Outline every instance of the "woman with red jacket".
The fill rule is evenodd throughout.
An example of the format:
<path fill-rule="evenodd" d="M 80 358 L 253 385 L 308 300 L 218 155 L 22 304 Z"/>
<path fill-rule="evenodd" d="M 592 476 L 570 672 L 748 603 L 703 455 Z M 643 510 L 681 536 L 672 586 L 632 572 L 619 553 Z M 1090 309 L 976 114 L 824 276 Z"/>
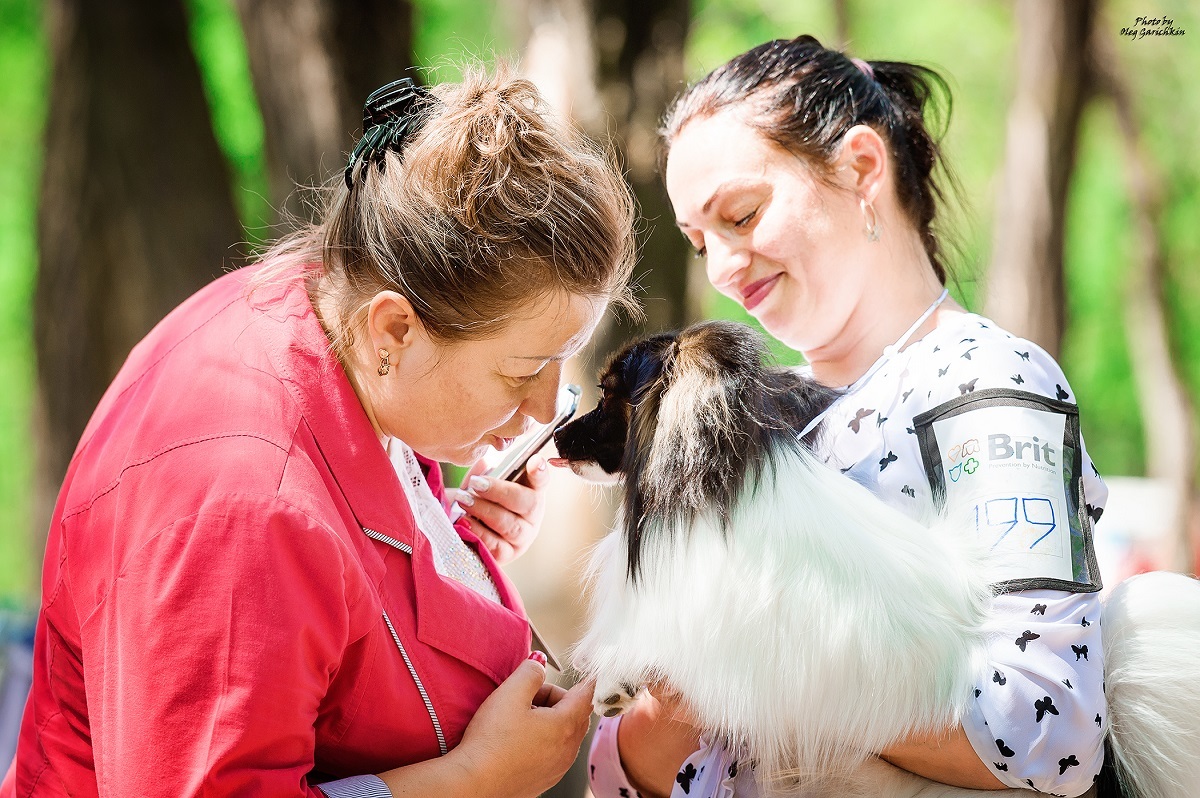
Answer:
<path fill-rule="evenodd" d="M 460 84 L 424 89 L 404 80 L 376 92 L 365 107 L 364 134 L 319 223 L 277 244 L 261 264 L 222 277 L 177 308 L 136 347 L 95 411 L 69 468 L 49 531 L 31 692 L 14 763 L 0 788 L 0 797 L 40 795 L 170 796 L 537 795 L 559 779 L 577 752 L 590 715 L 590 687 L 565 691 L 544 682 L 544 669 L 530 657 L 530 630 L 518 596 L 497 565 L 527 548 L 543 513 L 544 464 L 533 469 L 531 487 L 476 478 L 459 499 L 468 515 L 452 527 L 436 461 L 473 464 L 489 445 L 501 449 L 532 421 L 550 420 L 564 362 L 585 344 L 610 302 L 629 303 L 633 207 L 623 179 L 603 154 L 553 121 L 529 82 L 471 72 Z"/>

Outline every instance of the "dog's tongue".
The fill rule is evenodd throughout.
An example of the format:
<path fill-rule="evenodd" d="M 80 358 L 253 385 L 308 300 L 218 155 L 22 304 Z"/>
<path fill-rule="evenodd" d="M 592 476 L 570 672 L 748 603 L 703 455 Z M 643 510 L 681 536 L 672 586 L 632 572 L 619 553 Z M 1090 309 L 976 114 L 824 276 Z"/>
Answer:
<path fill-rule="evenodd" d="M 552 466 L 559 467 L 570 467 L 570 462 L 567 458 L 556 457 L 554 458 L 549 458 L 547 462 Z"/>

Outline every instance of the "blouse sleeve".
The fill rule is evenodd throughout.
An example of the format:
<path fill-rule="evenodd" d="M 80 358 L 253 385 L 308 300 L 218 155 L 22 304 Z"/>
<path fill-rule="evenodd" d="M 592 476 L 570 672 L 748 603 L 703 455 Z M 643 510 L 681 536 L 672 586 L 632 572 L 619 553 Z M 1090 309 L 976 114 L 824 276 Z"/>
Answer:
<path fill-rule="evenodd" d="M 741 758 L 738 753 L 719 741 L 700 738 L 698 749 L 687 758 L 676 775 L 670 798 L 735 798 L 758 798 L 759 792 L 752 767 L 739 767 Z M 623 769 L 618 750 L 617 735 L 622 716 L 599 721 L 589 752 L 589 787 L 594 798 L 637 798 L 641 795 L 632 785 Z"/>
<path fill-rule="evenodd" d="M 1048 589 L 1025 589 L 995 596 L 986 630 L 987 656 L 975 688 L 975 698 L 963 726 L 976 752 L 998 778 L 1007 785 L 1061 795 L 1078 795 L 1090 788 L 1102 765 L 1107 708 L 1104 693 L 1100 594 Z M 1058 401 L 1075 403 L 1074 395 L 1058 364 L 1036 345 L 1018 338 L 988 341 L 965 338 L 953 352 L 944 384 L 956 388 L 941 399 L 947 401 L 974 391 L 999 388 L 1036 394 Z M 1108 494 L 1080 439 L 1083 493 L 1089 520 L 1098 521 Z"/>
<path fill-rule="evenodd" d="M 106 796 L 286 795 L 322 798 L 322 793 L 307 784 L 306 775 L 313 769 L 317 712 L 352 636 L 351 610 L 366 594 L 354 576 L 338 538 L 329 530 L 269 496 L 214 502 L 194 516 L 176 521 L 156 534 L 113 581 L 108 593 L 81 626 L 90 723 L 99 793 Z"/>

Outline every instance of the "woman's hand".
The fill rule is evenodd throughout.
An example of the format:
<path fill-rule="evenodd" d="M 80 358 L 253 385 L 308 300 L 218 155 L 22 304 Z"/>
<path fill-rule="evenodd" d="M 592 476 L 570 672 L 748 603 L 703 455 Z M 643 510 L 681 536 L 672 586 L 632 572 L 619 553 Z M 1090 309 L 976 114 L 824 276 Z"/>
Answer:
<path fill-rule="evenodd" d="M 545 495 L 550 476 L 546 458 L 534 454 L 520 481 L 497 480 L 481 475 L 485 467 L 481 461 L 476 463 L 469 472 L 460 489 L 447 491 L 447 498 L 458 503 L 465 512 L 471 531 L 478 536 L 498 563 L 505 564 L 515 559 L 527 550 L 537 536 L 545 510 Z"/>
<path fill-rule="evenodd" d="M 472 796 L 476 798 L 534 798 L 558 782 L 573 762 L 589 726 L 591 711 L 592 683 L 580 683 L 568 691 L 545 681 L 545 667 L 532 660 L 526 660 L 484 701 L 471 720 L 459 745 L 446 755 L 378 774 L 394 796 Z"/>
<path fill-rule="evenodd" d="M 465 792 L 464 795 L 535 796 L 547 790 L 561 779 L 574 760 L 588 728 L 591 714 L 592 683 L 579 683 L 568 691 L 545 681 L 545 667 L 528 659 L 481 705 L 466 730 L 460 746 L 456 749 L 465 768 L 476 777 L 477 785 L 497 788 Z"/>
<path fill-rule="evenodd" d="M 621 723 L 617 730 L 617 742 L 621 763 L 626 775 L 640 794 L 646 798 L 664 798 L 670 794 L 675 784 L 675 778 L 686 759 L 700 747 L 700 732 L 677 695 L 660 685 L 650 686 L 650 691 L 642 693 L 633 709 L 621 717 Z"/>

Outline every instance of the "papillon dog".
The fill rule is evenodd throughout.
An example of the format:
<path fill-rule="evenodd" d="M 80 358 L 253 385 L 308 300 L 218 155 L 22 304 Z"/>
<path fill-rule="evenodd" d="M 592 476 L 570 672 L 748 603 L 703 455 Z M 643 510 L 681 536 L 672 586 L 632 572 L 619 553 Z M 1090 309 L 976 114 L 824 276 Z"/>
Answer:
<path fill-rule="evenodd" d="M 925 781 L 893 768 L 862 768 L 873 754 L 910 735 L 956 726 L 967 705 L 983 653 L 982 629 L 991 595 L 980 552 L 936 518 L 920 523 L 889 507 L 860 485 L 817 460 L 800 433 L 837 395 L 791 369 L 766 365 L 768 352 L 760 335 L 736 322 L 708 322 L 635 342 L 614 357 L 601 376 L 599 406 L 555 433 L 559 462 L 592 481 L 624 483 L 624 500 L 617 529 L 595 546 L 590 561 L 591 622 L 573 652 L 574 667 L 595 681 L 595 710 L 608 717 L 629 710 L 643 687 L 657 683 L 678 694 L 699 726 L 754 760 L 760 777 L 786 791 L 838 774 L 869 773 L 866 794 L 917 795 Z M 1186 743 L 1154 729 L 1154 722 L 1169 720 L 1173 729 L 1198 727 L 1200 674 L 1200 586 L 1186 577 L 1159 574 L 1170 583 L 1135 585 L 1105 611 L 1110 706 L 1111 744 L 1120 756 L 1125 782 L 1143 785 L 1135 795 L 1200 795 L 1200 758 L 1194 736 Z M 1162 760 L 1139 763 L 1138 751 L 1163 752 Z M 1190 624 L 1191 635 L 1162 635 L 1178 623 Z M 1149 681 L 1131 675 L 1140 669 L 1155 674 Z M 1153 704 L 1153 722 L 1138 719 Z M 1186 687 L 1190 698 L 1169 695 Z M 1187 673 L 1165 675 L 1167 665 Z"/>

